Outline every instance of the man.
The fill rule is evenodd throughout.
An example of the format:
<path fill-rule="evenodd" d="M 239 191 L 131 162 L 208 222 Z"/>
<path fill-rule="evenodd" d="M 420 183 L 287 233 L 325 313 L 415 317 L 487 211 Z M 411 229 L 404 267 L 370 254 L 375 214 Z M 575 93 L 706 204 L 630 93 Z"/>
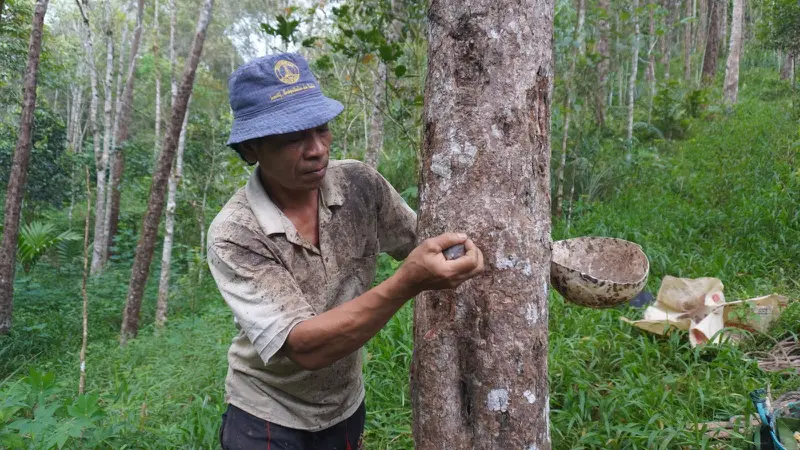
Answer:
<path fill-rule="evenodd" d="M 463 234 L 449 233 L 427 240 L 415 248 L 416 215 L 382 176 L 359 161 L 328 161 L 332 136 L 327 124 L 344 109 L 340 103 L 324 96 L 306 61 L 298 54 L 279 54 L 254 60 L 238 69 L 229 80 L 230 102 L 234 117 L 229 143 L 248 164 L 258 164 L 247 184 L 232 197 L 211 224 L 207 252 L 210 268 L 222 295 L 232 311 L 239 331 L 229 350 L 226 400 L 229 404 L 219 433 L 223 449 L 284 449 L 357 450 L 360 446 L 365 414 L 361 347 L 374 336 L 406 301 L 424 290 L 453 288 L 483 271 L 483 258 L 479 249 Z M 405 262 L 394 275 L 373 289 L 377 255 L 383 251 Z M 457 244 L 465 244 L 467 254 L 455 260 L 446 260 L 441 251 Z"/>

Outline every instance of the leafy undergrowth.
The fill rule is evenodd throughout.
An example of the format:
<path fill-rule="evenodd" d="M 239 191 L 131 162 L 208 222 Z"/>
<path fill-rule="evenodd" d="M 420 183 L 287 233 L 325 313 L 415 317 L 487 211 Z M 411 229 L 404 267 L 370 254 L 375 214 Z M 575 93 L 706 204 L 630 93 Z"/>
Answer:
<path fill-rule="evenodd" d="M 14 332 L 0 341 L 0 447 L 25 448 L 215 448 L 220 417 L 223 410 L 227 347 L 234 333 L 231 317 L 208 277 L 199 284 L 193 274 L 178 275 L 168 329 L 158 335 L 148 326 L 124 349 L 117 344 L 122 299 L 125 295 L 127 267 L 116 267 L 91 284 L 91 330 L 87 369 L 87 396 L 77 397 L 80 313 L 79 272 L 38 267 L 32 274 L 17 280 L 17 312 Z M 639 148 L 630 163 L 619 162 L 617 182 L 602 202 L 579 203 L 569 233 L 564 222 L 554 223 L 554 239 L 585 235 L 614 236 L 641 243 L 652 263 L 648 289 L 655 293 L 664 274 L 687 277 L 716 276 L 724 282 L 726 297 L 732 300 L 778 292 L 798 299 L 800 290 L 800 153 L 797 121 L 790 119 L 787 99 L 774 96 L 764 83 L 742 89 L 741 104 L 730 117 L 717 112 L 693 122 L 687 140 L 657 144 L 652 148 Z M 702 448 L 717 445 L 686 425 L 750 413 L 748 391 L 770 384 L 774 393 L 799 387 L 798 377 L 765 373 L 745 357 L 748 349 L 768 347 L 773 340 L 800 331 L 800 307 L 793 305 L 769 336 L 754 336 L 741 346 L 723 345 L 691 349 L 683 332 L 666 337 L 651 336 L 619 321 L 620 317 L 638 318 L 641 311 L 628 308 L 599 311 L 573 307 L 552 292 L 550 322 L 551 423 L 554 448 Z M 367 345 L 367 447 L 373 449 L 412 449 L 408 370 L 412 348 L 412 316 L 409 304 Z M 150 285 L 142 323 L 151 323 L 155 293 Z M 378 278 L 387 277 L 398 265 L 382 256 Z M 742 449 L 746 434 L 721 445 Z"/>

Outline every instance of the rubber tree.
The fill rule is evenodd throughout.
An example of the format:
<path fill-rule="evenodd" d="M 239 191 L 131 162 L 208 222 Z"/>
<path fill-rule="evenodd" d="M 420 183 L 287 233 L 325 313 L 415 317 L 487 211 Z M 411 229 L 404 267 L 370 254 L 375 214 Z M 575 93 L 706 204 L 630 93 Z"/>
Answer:
<path fill-rule="evenodd" d="M 164 142 L 155 169 L 151 186 L 147 209 L 143 220 L 142 231 L 136 249 L 121 330 L 121 345 L 125 344 L 129 338 L 134 337 L 138 333 L 139 315 L 145 286 L 149 273 L 149 268 L 153 257 L 160 219 L 163 212 L 168 181 L 178 145 L 179 137 L 193 86 L 197 67 L 202 51 L 213 5 L 213 0 L 205 0 L 197 25 L 195 34 L 172 110 Z"/>
<path fill-rule="evenodd" d="M 414 352 L 411 376 L 414 438 L 417 450 L 508 449 L 550 449 L 547 361 L 548 287 L 550 256 L 550 114 L 553 77 L 553 0 L 440 0 L 429 3 L 428 69 L 425 87 L 418 236 L 420 240 L 448 231 L 465 231 L 484 252 L 487 268 L 482 277 L 466 282 L 456 290 L 426 292 L 417 297 L 414 307 Z"/>
<path fill-rule="evenodd" d="M 741 57 L 744 38 L 743 25 L 744 8 L 745 0 L 734 0 L 733 9 L 733 15 L 731 23 L 731 28 L 729 49 L 726 66 L 725 79 L 723 89 L 724 102 L 729 106 L 737 103 L 740 61 Z"/>
<path fill-rule="evenodd" d="M 17 247 L 21 210 L 32 144 L 32 131 L 37 95 L 36 88 L 41 49 L 44 20 L 48 5 L 48 0 L 36 0 L 28 49 L 28 56 L 23 83 L 23 100 L 18 137 L 13 158 L 6 195 L 4 211 L 4 224 L 2 240 L 0 244 L 0 335 L 9 333 L 12 325 L 13 303 L 13 283 L 15 275 Z"/>

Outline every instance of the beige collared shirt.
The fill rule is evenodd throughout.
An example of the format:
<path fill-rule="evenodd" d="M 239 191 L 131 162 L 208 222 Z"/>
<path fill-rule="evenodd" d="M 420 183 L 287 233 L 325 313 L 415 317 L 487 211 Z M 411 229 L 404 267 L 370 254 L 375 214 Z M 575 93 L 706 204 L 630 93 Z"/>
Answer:
<path fill-rule="evenodd" d="M 363 400 L 362 351 L 357 351 L 326 368 L 315 371 L 303 370 L 280 352 L 291 329 L 299 323 L 361 295 L 369 289 L 374 281 L 377 254 L 384 252 L 403 260 L 415 245 L 416 216 L 392 187 L 377 171 L 358 161 L 331 161 L 320 191 L 319 214 L 319 249 L 302 238 L 291 222 L 268 197 L 255 170 L 246 185 L 231 198 L 211 224 L 208 236 L 208 260 L 211 272 L 225 301 L 232 310 L 239 333 L 234 339 L 228 353 L 229 370 L 226 380 L 226 401 L 258 417 L 283 426 L 312 431 L 330 427 L 352 415 Z"/>

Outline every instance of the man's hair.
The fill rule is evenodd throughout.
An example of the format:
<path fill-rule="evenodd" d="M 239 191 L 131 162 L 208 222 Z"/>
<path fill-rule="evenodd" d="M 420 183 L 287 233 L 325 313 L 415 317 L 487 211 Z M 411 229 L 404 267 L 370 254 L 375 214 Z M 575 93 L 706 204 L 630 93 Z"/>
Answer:
<path fill-rule="evenodd" d="M 241 146 L 244 142 L 240 143 L 232 144 L 229 146 L 239 155 L 241 159 L 249 165 L 255 165 L 255 163 L 247 161 L 247 160 L 241 150 Z"/>

